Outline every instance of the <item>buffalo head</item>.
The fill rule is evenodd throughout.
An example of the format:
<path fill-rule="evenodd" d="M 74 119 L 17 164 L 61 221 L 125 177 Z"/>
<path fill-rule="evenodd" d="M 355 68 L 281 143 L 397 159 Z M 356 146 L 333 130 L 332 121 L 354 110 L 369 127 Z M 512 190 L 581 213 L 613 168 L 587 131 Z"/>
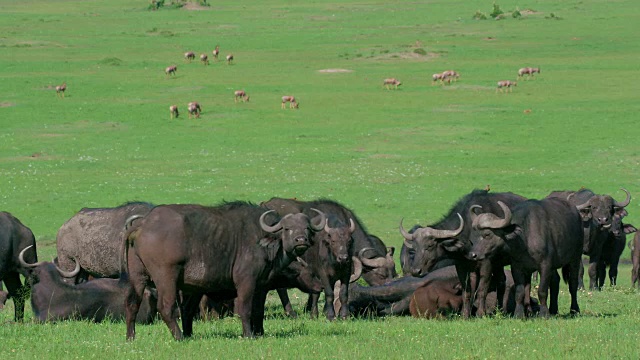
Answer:
<path fill-rule="evenodd" d="M 19 254 L 18 259 L 21 266 L 26 269 L 33 269 L 38 267 L 42 265 L 49 264 L 46 262 L 39 262 L 31 264 L 27 263 L 24 259 L 24 253 L 34 245 L 30 245 L 22 250 Z M 65 271 L 61 269 L 54 265 L 56 269 L 61 276 L 65 278 L 73 278 L 77 276 L 80 271 L 80 264 L 76 261 L 76 265 L 74 270 L 70 272 Z"/>
<path fill-rule="evenodd" d="M 316 209 L 311 209 L 320 215 L 312 220 L 306 215 L 302 213 L 290 214 L 285 215 L 279 222 L 274 225 L 270 226 L 265 223 L 265 216 L 270 213 L 275 212 L 274 210 L 267 211 L 262 214 L 259 221 L 263 230 L 270 233 L 275 233 L 281 231 L 282 246 L 286 253 L 294 255 L 294 258 L 302 254 L 311 246 L 310 237 L 311 231 L 317 232 L 322 230 L 326 223 L 326 217 L 324 213 Z"/>
<path fill-rule="evenodd" d="M 353 242 L 351 235 L 355 229 L 355 225 L 352 219 L 350 219 L 350 226 L 348 227 L 337 219 L 330 217 L 330 219 L 335 227 L 331 227 L 327 221 L 322 232 L 318 233 L 319 238 L 330 251 L 338 264 L 345 264 L 349 259 Z"/>
<path fill-rule="evenodd" d="M 396 248 L 390 247 L 386 247 L 386 254 L 382 256 L 371 257 L 371 254 L 377 253 L 375 249 L 366 247 L 359 250 L 357 257 L 362 264 L 364 273 L 362 276 L 369 285 L 375 286 L 382 285 L 397 277 L 397 273 L 395 267 L 395 263 L 393 259 L 393 254 Z M 380 239 L 374 235 L 367 235 L 378 242 L 383 243 Z"/>
<path fill-rule="evenodd" d="M 446 252 L 452 252 L 459 251 L 464 245 L 460 240 L 456 238 L 462 231 L 464 227 L 464 221 L 461 215 L 457 214 L 460 221 L 459 227 L 455 230 L 448 230 L 436 229 L 429 227 L 420 227 L 415 229 L 413 233 L 409 233 L 403 228 L 401 219 L 399 228 L 400 232 L 405 239 L 404 244 L 413 257 L 413 259 L 409 260 L 412 275 L 417 276 L 422 276 L 432 269 L 436 262 L 446 256 Z"/>
<path fill-rule="evenodd" d="M 626 199 L 622 202 L 615 201 L 610 195 L 594 195 L 585 202 L 580 204 L 575 204 L 576 208 L 579 210 L 584 221 L 592 220 L 596 226 L 602 229 L 608 229 L 612 227 L 612 222 L 616 220 L 615 217 L 617 213 L 619 218 L 625 216 L 620 214 L 625 211 L 624 208 L 630 203 L 631 197 L 629 191 L 623 188 L 620 189 L 626 193 Z M 572 194 L 567 199 L 571 202 Z"/>
<path fill-rule="evenodd" d="M 502 209 L 504 213 L 504 219 L 492 213 L 482 213 L 478 215 L 475 213 L 475 209 L 482 209 L 482 206 L 474 205 L 469 208 L 469 213 L 472 223 L 469 237 L 472 244 L 472 248 L 467 257 L 473 260 L 482 260 L 486 258 L 491 258 L 497 251 L 505 246 L 505 240 L 511 239 L 514 234 L 514 227 L 511 226 L 512 213 L 508 206 L 498 200 L 498 204 Z"/>

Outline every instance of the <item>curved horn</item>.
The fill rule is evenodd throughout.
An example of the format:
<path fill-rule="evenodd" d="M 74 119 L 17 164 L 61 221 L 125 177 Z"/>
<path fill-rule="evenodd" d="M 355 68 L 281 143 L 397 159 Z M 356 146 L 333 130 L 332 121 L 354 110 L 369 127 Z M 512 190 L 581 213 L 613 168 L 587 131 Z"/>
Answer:
<path fill-rule="evenodd" d="M 576 205 L 577 210 L 579 211 L 583 210 L 588 207 L 590 206 L 590 201 L 591 199 L 588 200 L 588 201 L 582 204 Z"/>
<path fill-rule="evenodd" d="M 309 266 L 307 262 L 302 259 L 301 257 L 297 257 L 296 260 L 301 263 L 304 267 L 308 267 Z"/>
<path fill-rule="evenodd" d="M 24 253 L 30 248 L 34 246 L 32 245 L 30 245 L 22 250 L 19 254 L 18 259 L 21 266 L 25 268 L 33 268 L 43 264 L 45 262 L 37 262 L 33 264 L 28 264 L 24 259 Z"/>
<path fill-rule="evenodd" d="M 138 215 L 133 215 L 126 219 L 125 224 L 125 228 L 124 226 L 125 231 L 129 229 L 129 227 L 131 227 L 133 221 L 140 218 L 141 218 L 145 217 L 142 215 L 136 214 Z"/>
<path fill-rule="evenodd" d="M 384 267 L 387 262 L 386 258 L 384 257 L 377 257 L 370 259 L 363 257 L 363 255 L 364 251 L 369 250 L 374 250 L 371 248 L 363 248 L 358 252 L 358 257 L 363 265 L 374 268 Z"/>
<path fill-rule="evenodd" d="M 70 272 L 65 271 L 56 266 L 56 268 L 60 275 L 66 278 L 73 278 L 77 276 L 80 271 L 80 264 L 76 261 L 78 260 L 74 259 L 75 265 L 76 263 L 74 270 Z"/>
<path fill-rule="evenodd" d="M 483 208 L 479 205 L 472 205 L 469 209 L 469 213 L 472 224 L 472 227 L 476 227 L 477 223 L 476 218 L 477 220 L 478 216 L 474 211 L 474 209 L 481 209 Z"/>
<path fill-rule="evenodd" d="M 355 231 L 356 227 L 354 222 L 352 218 L 349 219 L 350 225 L 349 231 L 352 233 Z"/>
<path fill-rule="evenodd" d="M 353 265 L 353 273 L 350 278 L 350 283 L 357 281 L 360 277 L 362 273 L 362 263 L 358 257 L 354 256 L 352 257 Z"/>
<path fill-rule="evenodd" d="M 317 231 L 321 231 L 325 226 L 327 221 L 326 216 L 323 212 L 319 210 L 314 208 L 309 208 L 312 210 L 316 212 L 321 216 L 321 220 L 319 224 L 318 225 L 314 225 L 311 221 L 311 228 Z"/>
<path fill-rule="evenodd" d="M 402 224 L 403 222 L 403 217 L 400 222 L 399 228 L 400 232 L 405 239 L 406 240 L 410 241 L 413 240 L 413 236 L 404 229 Z M 406 246 L 412 248 L 412 246 L 408 245 Z M 408 241 L 405 241 L 405 245 L 407 242 Z"/>
<path fill-rule="evenodd" d="M 281 220 L 276 224 L 272 226 L 267 225 L 264 221 L 265 216 L 270 213 L 276 211 L 274 210 L 268 210 L 261 215 L 259 221 L 261 228 L 265 231 L 270 233 L 274 233 L 282 228 Z"/>
<path fill-rule="evenodd" d="M 631 198 L 630 192 L 627 190 L 623 188 L 620 189 L 626 193 L 626 200 L 622 202 L 618 202 L 616 201 L 614 202 L 614 206 L 622 208 L 627 207 L 625 206 L 629 205 Z"/>
<path fill-rule="evenodd" d="M 462 231 L 464 227 L 464 221 L 462 217 L 458 212 L 457 214 L 460 220 L 460 224 L 457 230 L 445 230 L 435 229 L 428 227 L 426 228 L 428 232 L 428 234 L 437 239 L 451 238 L 456 236 L 460 234 Z"/>
<path fill-rule="evenodd" d="M 511 211 L 507 205 L 500 201 L 498 201 L 498 204 L 502 209 L 505 215 L 504 219 L 497 218 L 490 222 L 489 227 L 494 228 L 501 228 L 505 227 L 510 224 L 512 214 Z"/>

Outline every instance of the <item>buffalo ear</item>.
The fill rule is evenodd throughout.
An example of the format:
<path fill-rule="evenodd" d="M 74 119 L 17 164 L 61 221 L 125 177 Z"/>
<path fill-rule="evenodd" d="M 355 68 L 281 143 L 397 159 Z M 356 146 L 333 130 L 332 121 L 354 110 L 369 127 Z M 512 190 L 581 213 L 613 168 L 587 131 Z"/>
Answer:
<path fill-rule="evenodd" d="M 587 222 L 591 220 L 592 218 L 592 214 L 590 208 L 587 208 L 579 210 L 580 215 L 583 222 Z"/>
<path fill-rule="evenodd" d="M 522 235 L 522 230 L 523 229 L 518 226 L 514 225 L 511 226 L 513 227 L 507 227 L 506 231 L 505 232 L 505 239 L 506 241 L 510 241 L 514 240 Z"/>
<path fill-rule="evenodd" d="M 458 239 L 456 238 L 450 238 L 452 239 L 447 239 L 440 242 L 440 244 L 444 247 L 446 251 L 451 252 L 456 252 L 464 248 L 464 243 Z"/>
<path fill-rule="evenodd" d="M 624 224 L 623 228 L 624 234 L 628 234 L 633 233 L 638 231 L 638 229 L 632 225 L 630 224 Z"/>
<path fill-rule="evenodd" d="M 615 207 L 615 215 L 620 216 L 618 217 L 622 218 L 629 215 L 626 209 L 625 208 Z"/>
<path fill-rule="evenodd" d="M 269 237 L 264 237 L 258 241 L 259 245 L 263 247 L 267 247 L 272 246 L 279 241 L 278 239 Z"/>

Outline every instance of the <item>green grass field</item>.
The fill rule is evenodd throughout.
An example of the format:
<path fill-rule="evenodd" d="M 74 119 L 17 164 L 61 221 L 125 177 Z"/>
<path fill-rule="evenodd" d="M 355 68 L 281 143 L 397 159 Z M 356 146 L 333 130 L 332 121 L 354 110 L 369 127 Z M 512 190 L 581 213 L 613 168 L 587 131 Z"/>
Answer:
<path fill-rule="evenodd" d="M 397 228 L 400 218 L 406 223 L 435 223 L 463 194 L 491 183 L 491 191 L 511 191 L 532 198 L 542 198 L 552 191 L 585 187 L 624 200 L 620 187 L 630 189 L 633 198 L 626 221 L 640 226 L 637 140 L 640 42 L 635 40 L 640 9 L 634 1 L 497 1 L 507 16 L 500 20 L 472 20 L 477 10 L 490 14 L 493 2 L 442 0 L 418 2 L 344 0 L 340 2 L 225 1 L 148 11 L 149 1 L 22 0 L 0 2 L 0 190 L 0 209 L 13 213 L 35 232 L 41 260 L 54 257 L 57 229 L 81 207 L 108 207 L 135 200 L 163 203 L 215 204 L 224 199 L 260 202 L 271 197 L 332 198 L 355 210 L 370 231 L 397 248 L 403 243 Z M 462 321 L 458 319 L 431 321 L 397 318 L 334 322 L 284 319 L 275 294 L 270 295 L 264 339 L 242 340 L 239 319 L 196 324 L 194 340 L 176 344 L 163 323 L 138 328 L 137 341 L 126 343 L 124 323 L 67 322 L 42 325 L 34 323 L 29 310 L 24 324 L 13 324 L 12 301 L 0 314 L 0 354 L 14 358 L 172 358 L 204 355 L 210 358 L 404 358 L 467 359 L 547 356 L 554 358 L 639 358 L 635 342 L 640 329 L 639 292 L 630 288 L 630 265 L 623 265 L 617 288 L 598 292 L 580 291 L 581 317 L 520 321 L 499 317 Z M 541 74 L 531 81 L 520 81 L 512 93 L 496 93 L 497 80 L 516 80 L 519 67 L 541 67 Z M 222 57 L 233 52 L 235 63 L 213 62 L 208 66 L 182 59 L 185 51 L 210 54 L 219 43 Z M 460 81 L 446 86 L 432 86 L 431 74 L 450 69 L 460 72 Z M 300 110 L 280 110 L 280 97 L 293 94 L 300 101 Z M 187 119 L 186 104 L 197 100 L 204 110 L 200 119 Z M 395 76 L 403 83 L 397 91 L 382 88 L 382 79 Z M 243 89 L 252 97 L 249 103 L 233 103 L 233 91 Z M 168 108 L 172 103 L 180 106 L 181 118 L 170 121 Z M 568 294 L 564 284 L 559 311 L 568 314 Z M 57 98 L 54 87 L 67 82 L 66 98 Z M 175 77 L 166 77 L 163 69 L 172 64 L 179 66 Z M 297 293 L 298 310 L 307 297 Z M 510 17 L 519 8 L 522 18 Z"/>

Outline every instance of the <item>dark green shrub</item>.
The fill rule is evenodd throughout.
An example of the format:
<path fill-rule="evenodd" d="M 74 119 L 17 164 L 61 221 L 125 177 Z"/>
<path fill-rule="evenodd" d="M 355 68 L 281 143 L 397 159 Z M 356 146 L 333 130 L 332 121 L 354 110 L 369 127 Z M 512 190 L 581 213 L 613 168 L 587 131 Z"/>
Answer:
<path fill-rule="evenodd" d="M 498 4 L 494 3 L 493 6 L 493 10 L 490 14 L 491 17 L 495 19 L 505 13 L 503 12 Z"/>

